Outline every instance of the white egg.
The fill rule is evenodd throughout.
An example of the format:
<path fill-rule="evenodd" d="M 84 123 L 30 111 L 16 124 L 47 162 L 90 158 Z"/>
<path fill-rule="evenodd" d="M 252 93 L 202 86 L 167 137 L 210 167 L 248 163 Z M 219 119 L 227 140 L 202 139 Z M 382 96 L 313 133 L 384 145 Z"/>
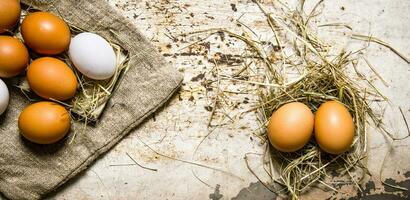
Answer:
<path fill-rule="evenodd" d="M 4 112 L 7 108 L 9 103 L 9 92 L 7 87 L 5 83 L 0 79 L 0 115 L 4 113 Z"/>
<path fill-rule="evenodd" d="M 116 56 L 114 51 L 112 47 L 105 39 L 98 35 L 93 33 L 85 32 L 86 33 L 81 33 L 72 38 L 70 44 L 68 53 L 71 60 L 77 69 L 83 74 L 91 79 L 100 80 L 108 79 L 114 75 L 116 68 Z"/>

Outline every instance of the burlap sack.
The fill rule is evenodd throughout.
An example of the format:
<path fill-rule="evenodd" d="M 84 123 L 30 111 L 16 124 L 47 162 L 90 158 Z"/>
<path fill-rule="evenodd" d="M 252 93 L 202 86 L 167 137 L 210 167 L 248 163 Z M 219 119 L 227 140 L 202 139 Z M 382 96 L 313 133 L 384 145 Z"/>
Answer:
<path fill-rule="evenodd" d="M 0 116 L 0 191 L 9 199 L 38 199 L 56 189 L 88 166 L 103 153 L 107 151 L 122 138 L 171 97 L 182 81 L 181 75 L 164 61 L 162 57 L 134 26 L 118 13 L 103 0 L 56 0 L 52 1 L 22 0 L 22 2 L 31 5 L 35 8 L 57 13 L 78 27 L 97 33 L 122 46 L 131 53 L 130 67 L 120 84 L 118 89 L 110 100 L 100 120 L 95 127 L 88 126 L 86 132 L 82 132 L 83 124 L 78 122 L 73 122 L 70 134 L 77 133 L 74 143 L 68 144 L 68 139 L 54 145 L 38 145 L 28 142 L 20 136 L 17 125 L 17 121 L 20 111 L 29 104 L 26 98 L 16 89 L 9 85 L 11 96 L 9 108 L 4 115 Z M 114 30 L 118 35 L 112 33 L 109 29 Z"/>

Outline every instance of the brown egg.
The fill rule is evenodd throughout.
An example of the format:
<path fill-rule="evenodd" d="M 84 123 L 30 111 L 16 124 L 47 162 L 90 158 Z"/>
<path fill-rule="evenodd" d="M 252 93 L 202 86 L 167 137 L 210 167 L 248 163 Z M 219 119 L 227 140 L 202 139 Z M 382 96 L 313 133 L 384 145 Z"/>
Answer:
<path fill-rule="evenodd" d="M 75 75 L 73 71 L 62 61 L 55 58 L 49 57 L 43 57 L 33 61 L 29 66 L 27 72 L 27 79 L 31 89 L 38 95 L 46 99 L 65 100 L 72 98 L 75 94 L 77 87 L 77 80 Z"/>
<path fill-rule="evenodd" d="M 294 103 L 289 103 L 282 106 L 272 114 L 271 118 L 268 125 L 268 137 L 273 147 L 281 151 L 286 152 L 291 152 L 296 151 L 300 149 L 308 142 L 312 135 L 314 124 L 314 116 L 310 109 L 305 104 L 297 102 L 292 102 Z"/>
<path fill-rule="evenodd" d="M 23 71 L 26 68 L 29 61 L 29 56 L 28 51 L 24 44 L 19 40 L 13 37 L 7 36 L 0 36 L 0 78 L 9 78 L 17 75 Z"/>
<path fill-rule="evenodd" d="M 26 16 L 23 21 L 21 27 L 21 33 L 26 44 L 37 53 L 48 55 L 53 55 L 61 53 L 67 49 L 69 45 L 71 38 L 70 30 L 68 26 L 63 20 L 51 13 L 45 12 L 35 12 Z"/>
<path fill-rule="evenodd" d="M 17 23 L 19 21 L 21 12 L 20 1 L 18 0 L 0 0 L 0 34 L 12 29 Z"/>
<path fill-rule="evenodd" d="M 40 144 L 50 144 L 58 141 L 62 139 L 68 132 L 70 128 L 70 118 L 69 114 L 66 109 L 62 106 L 58 104 L 53 102 L 44 101 L 30 105 L 23 110 L 20 115 L 18 121 L 18 126 L 22 135 L 27 139 L 32 142 Z"/>
<path fill-rule="evenodd" d="M 349 149 L 352 144 L 354 136 L 354 123 L 352 117 L 349 112 L 347 108 L 342 104 L 336 101 L 329 101 L 322 104 L 318 109 L 315 115 L 315 137 L 317 142 L 322 149 L 327 152 L 333 154 L 339 154 L 343 153 Z"/>

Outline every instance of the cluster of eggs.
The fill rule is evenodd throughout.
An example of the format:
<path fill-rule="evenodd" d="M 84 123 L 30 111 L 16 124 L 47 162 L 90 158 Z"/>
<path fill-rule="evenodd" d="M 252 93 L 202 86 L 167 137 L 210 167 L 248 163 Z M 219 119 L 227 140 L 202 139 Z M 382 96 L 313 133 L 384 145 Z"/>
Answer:
<path fill-rule="evenodd" d="M 349 149 L 353 142 L 355 128 L 352 116 L 347 108 L 341 103 L 337 101 L 329 101 L 320 105 L 315 114 L 313 114 L 309 107 L 302 103 L 298 102 L 294 102 L 283 105 L 272 114 L 268 126 L 268 138 L 273 147 L 284 152 L 293 152 L 302 148 L 306 145 L 313 135 L 317 143 L 321 149 L 330 154 L 340 154 L 345 152 Z"/>
<path fill-rule="evenodd" d="M 100 80 L 108 79 L 115 74 L 116 64 L 116 55 L 111 45 L 102 37 L 93 33 L 81 33 L 72 38 L 70 29 L 66 22 L 59 17 L 49 12 L 33 12 L 26 15 L 21 23 L 20 30 L 23 41 L 10 34 L 20 20 L 21 8 L 19 0 L 0 0 L 0 79 L 0 116 L 4 113 L 9 103 L 9 94 L 8 87 L 2 79 L 8 79 L 25 73 L 31 90 L 45 100 L 30 105 L 21 112 L 18 121 L 18 126 L 22 135 L 30 141 L 41 144 L 48 144 L 56 142 L 63 138 L 69 131 L 71 122 L 69 112 L 61 105 L 54 102 L 70 100 L 75 94 L 78 86 L 76 73 L 63 61 L 55 57 L 67 51 L 70 59 L 79 72 L 91 79 Z M 31 61 L 29 50 L 36 53 L 39 57 Z"/>

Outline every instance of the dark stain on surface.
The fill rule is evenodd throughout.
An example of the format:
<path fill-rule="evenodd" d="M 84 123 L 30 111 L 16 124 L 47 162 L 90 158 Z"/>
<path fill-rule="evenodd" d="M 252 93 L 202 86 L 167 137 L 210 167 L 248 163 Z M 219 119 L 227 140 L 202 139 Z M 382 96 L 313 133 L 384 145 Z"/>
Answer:
<path fill-rule="evenodd" d="M 214 54 L 213 58 L 208 60 L 208 61 L 212 63 L 215 62 L 218 64 L 225 64 L 229 66 L 236 65 L 241 63 L 245 60 L 242 59 L 246 58 L 241 55 L 227 54 L 225 54 L 218 52 Z"/>
<path fill-rule="evenodd" d="M 220 185 L 218 184 L 217 183 L 214 193 L 210 194 L 209 197 L 211 200 L 220 200 L 223 196 L 220 192 Z"/>
<path fill-rule="evenodd" d="M 397 188 L 392 187 L 387 185 L 384 185 L 384 189 L 386 192 L 397 193 L 402 196 L 408 198 L 410 198 L 410 179 L 405 180 L 400 182 L 397 182 L 396 180 L 389 178 L 385 180 L 386 183 L 391 185 L 398 186 L 402 188 L 406 188 L 408 190 L 401 190 Z"/>
<path fill-rule="evenodd" d="M 232 200 L 250 200 L 248 199 L 257 200 L 272 200 L 276 199 L 277 196 L 266 188 L 261 182 L 254 182 L 256 183 L 251 183 L 249 187 L 245 188 L 244 188 L 240 191 L 236 197 L 232 198 Z"/>
<path fill-rule="evenodd" d="M 207 111 L 211 112 L 213 108 L 212 106 L 204 106 L 204 107 Z"/>
<path fill-rule="evenodd" d="M 410 176 L 410 172 L 407 172 L 403 175 L 407 178 L 403 181 L 397 181 L 391 178 L 386 179 L 384 182 L 388 184 L 383 184 L 384 187 L 384 191 L 380 193 L 376 194 L 373 193 L 375 189 L 375 185 L 373 181 L 369 181 L 366 185 L 362 193 L 358 192 L 357 196 L 349 198 L 348 200 L 363 200 L 361 199 L 368 200 L 399 200 L 410 199 L 410 179 L 408 179 Z M 390 186 L 389 185 L 397 186 L 402 188 L 406 188 L 408 190 L 404 190 Z"/>
<path fill-rule="evenodd" d="M 366 183 L 365 187 L 363 191 L 363 192 L 358 194 L 358 197 L 363 196 L 365 196 L 371 193 L 371 191 L 375 189 L 375 183 L 372 181 L 368 181 L 370 182 Z"/>
<path fill-rule="evenodd" d="M 205 17 L 206 17 L 213 20 L 214 18 L 215 20 L 215 18 L 211 16 L 205 15 Z"/>
<path fill-rule="evenodd" d="M 191 79 L 191 81 L 195 82 L 200 80 L 204 78 L 205 74 L 206 73 L 201 73 Z"/>
<path fill-rule="evenodd" d="M 404 175 L 406 178 L 410 178 L 410 171 L 409 171 L 404 174 Z"/>
<path fill-rule="evenodd" d="M 360 197 L 356 197 L 350 198 L 347 200 L 405 200 L 409 198 L 407 198 L 401 197 L 393 194 L 389 194 L 383 193 L 382 194 L 378 194 L 368 195 L 358 198 Z"/>
<path fill-rule="evenodd" d="M 232 3 L 230 5 L 232 10 L 235 12 L 237 11 L 236 5 Z"/>

